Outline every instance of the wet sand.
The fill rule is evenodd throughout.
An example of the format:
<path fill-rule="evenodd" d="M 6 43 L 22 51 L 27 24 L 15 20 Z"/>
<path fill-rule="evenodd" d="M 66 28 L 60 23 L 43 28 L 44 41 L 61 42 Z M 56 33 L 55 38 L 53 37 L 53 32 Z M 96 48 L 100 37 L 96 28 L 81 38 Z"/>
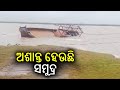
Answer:
<path fill-rule="evenodd" d="M 26 75 L 33 74 L 35 78 L 36 77 L 37 77 L 41 79 L 43 79 L 47 78 L 40 75 L 38 76 L 34 74 L 36 73 L 34 73 L 32 68 L 31 65 L 22 64 L 22 65 L 17 64 L 13 64 L 5 67 L 1 70 L 0 71 L 0 78 L 1 76 L 4 77 L 10 77 L 8 78 L 15 77 L 24 75 L 28 76 Z M 53 79 L 62 79 L 70 77 L 68 76 L 70 75 L 65 73 L 61 74 L 63 73 L 58 73 L 60 74 L 54 77 L 51 78 Z M 52 77 L 48 77 L 50 78 Z M 32 78 L 31 77 L 31 79 L 32 79 Z"/>
<path fill-rule="evenodd" d="M 17 64 L 13 64 L 5 67 L 1 70 L 0 71 L 0 76 L 13 76 L 26 75 L 29 73 L 33 72 L 32 71 L 31 67 L 27 65 L 22 65 L 24 64 L 20 65 L 19 64 L 15 65 Z"/>

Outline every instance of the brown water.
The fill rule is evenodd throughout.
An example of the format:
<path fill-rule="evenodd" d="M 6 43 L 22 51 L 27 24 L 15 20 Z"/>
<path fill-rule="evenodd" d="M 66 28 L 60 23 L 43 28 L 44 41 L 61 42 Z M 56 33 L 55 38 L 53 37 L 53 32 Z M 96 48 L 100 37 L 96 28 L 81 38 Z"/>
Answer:
<path fill-rule="evenodd" d="M 116 57 L 120 57 L 120 27 L 106 26 L 81 26 L 82 29 L 84 33 L 81 37 L 68 37 L 64 38 L 52 37 L 48 37 L 30 38 L 21 38 L 19 30 L 20 25 L 21 26 L 26 26 L 23 24 L 0 24 L 0 45 L 9 45 L 7 44 L 13 45 L 17 44 L 24 45 L 28 45 L 33 46 L 45 44 L 48 45 L 54 45 L 67 47 L 71 47 L 75 48 L 80 49 L 91 51 L 105 53 L 107 53 L 115 55 Z M 37 27 L 42 27 L 39 25 L 25 25 L 32 27 L 32 26 Z M 53 26 L 51 26 L 51 28 L 56 28 Z M 45 26 L 43 27 L 47 27 L 49 26 Z"/>

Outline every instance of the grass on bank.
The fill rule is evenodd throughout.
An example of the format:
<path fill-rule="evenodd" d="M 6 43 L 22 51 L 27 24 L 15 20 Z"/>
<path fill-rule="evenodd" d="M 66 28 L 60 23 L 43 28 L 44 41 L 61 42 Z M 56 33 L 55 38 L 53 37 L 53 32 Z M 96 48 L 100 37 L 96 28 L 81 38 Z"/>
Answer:
<path fill-rule="evenodd" d="M 75 63 L 74 63 L 70 65 L 63 65 L 62 69 L 63 69 L 62 73 L 64 74 L 65 73 L 69 74 L 69 77 L 67 78 L 74 79 L 120 79 L 120 59 L 116 59 L 114 56 L 107 54 L 98 53 L 87 51 L 73 49 L 75 50 L 76 59 Z M 12 61 L 15 55 L 15 52 L 19 50 L 24 51 L 39 51 L 43 52 L 48 51 L 59 51 L 57 50 L 63 51 L 68 49 L 64 47 L 52 46 L 45 45 L 33 46 L 18 46 L 14 45 L 16 46 L 0 46 L 0 68 L 2 68 L 10 64 L 15 61 Z M 0 75 L 0 78 L 26 78 L 28 79 L 33 78 L 38 78 L 38 77 L 32 74 L 28 74 L 28 75 L 19 76 L 11 77 L 1 77 Z"/>

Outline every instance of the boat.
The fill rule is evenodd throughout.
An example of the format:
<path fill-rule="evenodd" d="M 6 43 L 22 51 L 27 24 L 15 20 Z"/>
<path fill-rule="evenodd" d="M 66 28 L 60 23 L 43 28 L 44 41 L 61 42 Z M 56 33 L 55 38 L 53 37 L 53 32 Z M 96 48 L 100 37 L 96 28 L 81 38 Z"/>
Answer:
<path fill-rule="evenodd" d="M 79 26 L 77 25 L 75 28 L 74 25 L 58 25 L 58 28 L 54 29 L 46 28 L 39 28 L 31 27 L 23 26 L 25 27 L 20 27 L 19 30 L 21 34 L 21 37 L 27 37 L 31 38 L 40 37 L 52 37 L 50 36 L 57 37 L 68 37 L 77 36 L 81 36 L 81 35 L 83 32 Z"/>

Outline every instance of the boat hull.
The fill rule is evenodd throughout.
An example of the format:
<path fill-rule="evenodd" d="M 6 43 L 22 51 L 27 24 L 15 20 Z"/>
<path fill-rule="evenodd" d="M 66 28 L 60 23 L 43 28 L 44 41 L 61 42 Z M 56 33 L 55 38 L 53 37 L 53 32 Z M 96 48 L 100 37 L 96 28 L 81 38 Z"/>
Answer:
<path fill-rule="evenodd" d="M 77 36 L 80 34 L 76 31 L 72 31 L 62 30 L 53 29 L 39 28 L 32 28 L 20 27 L 19 30 L 21 34 L 21 37 L 27 37 L 31 38 L 40 37 L 68 37 L 73 36 Z"/>

